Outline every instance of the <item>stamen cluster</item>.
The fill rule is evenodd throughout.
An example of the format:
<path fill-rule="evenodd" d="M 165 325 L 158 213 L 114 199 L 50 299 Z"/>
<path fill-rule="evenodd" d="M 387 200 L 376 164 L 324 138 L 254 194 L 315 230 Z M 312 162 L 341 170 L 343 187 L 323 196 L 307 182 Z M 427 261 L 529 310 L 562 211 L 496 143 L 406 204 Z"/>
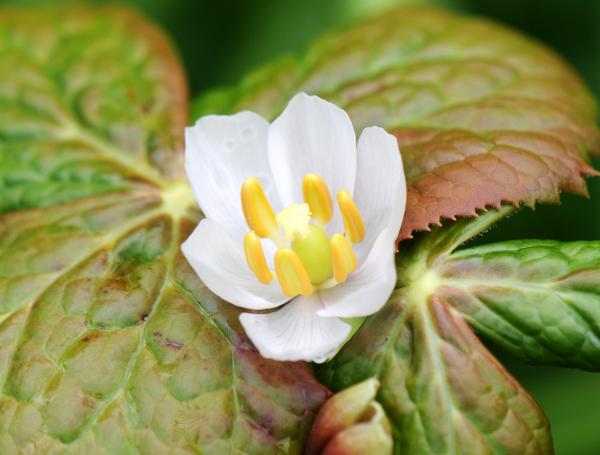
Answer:
<path fill-rule="evenodd" d="M 325 289 L 346 281 L 348 277 L 357 267 L 357 260 L 351 244 L 361 242 L 365 236 L 365 229 L 361 214 L 348 191 L 342 190 L 337 193 L 337 201 L 344 223 L 344 233 L 335 233 L 330 236 L 325 229 L 333 215 L 333 204 L 329 189 L 323 178 L 315 174 L 307 174 L 303 177 L 302 184 L 304 204 L 291 204 L 276 215 L 270 204 L 258 179 L 250 178 L 244 181 L 241 190 L 241 199 L 244 216 L 250 231 L 244 238 L 244 250 L 247 264 L 261 283 L 268 284 L 275 279 L 279 282 L 282 290 L 289 298 L 299 295 L 309 296 L 318 289 Z M 270 240 L 278 247 L 274 259 L 274 272 L 269 268 L 260 238 Z"/>

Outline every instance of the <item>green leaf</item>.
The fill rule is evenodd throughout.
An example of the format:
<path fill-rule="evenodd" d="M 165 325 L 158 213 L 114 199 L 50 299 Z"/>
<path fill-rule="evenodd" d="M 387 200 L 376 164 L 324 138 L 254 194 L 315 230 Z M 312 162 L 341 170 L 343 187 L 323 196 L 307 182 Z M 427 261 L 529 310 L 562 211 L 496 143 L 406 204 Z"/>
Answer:
<path fill-rule="evenodd" d="M 121 453 L 203 452 L 299 453 L 315 412 L 329 393 L 303 364 L 266 361 L 258 355 L 241 330 L 236 309 L 208 292 L 181 256 L 178 246 L 200 219 L 182 171 L 181 132 L 187 120 L 185 83 L 178 63 L 161 33 L 131 12 L 116 8 L 91 9 L 75 7 L 64 9 L 4 10 L 0 17 L 0 121 L 0 235 L 0 452 Z M 497 25 L 430 9 L 404 9 L 390 12 L 321 41 L 300 60 L 286 59 L 249 77 L 237 88 L 211 93 L 195 104 L 197 112 L 231 112 L 247 108 L 275 117 L 293 93 L 303 90 L 325 96 L 348 110 L 358 130 L 373 123 L 390 129 L 400 141 L 410 186 L 407 214 L 401 239 L 440 221 L 506 202 L 555 201 L 560 190 L 586 193 L 582 176 L 593 171 L 584 161 L 598 143 L 593 102 L 577 77 L 552 53 Z M 399 258 L 401 286 L 383 311 L 372 317 L 321 375 L 337 389 L 374 375 L 381 380 L 380 399 L 395 427 L 397 448 L 419 453 L 550 453 L 551 444 L 546 421 L 535 404 L 478 341 L 446 296 L 435 294 L 435 267 L 447 262 L 452 248 L 507 213 L 509 208 L 449 227 L 407 247 Z"/>
<path fill-rule="evenodd" d="M 3 57 L 0 62 L 0 211 L 47 206 L 110 191 L 141 191 L 148 185 L 162 185 L 180 176 L 181 155 L 172 153 L 173 149 L 181 149 L 182 131 L 187 122 L 187 97 L 185 81 L 178 62 L 161 32 L 129 11 L 117 8 L 98 10 L 73 7 L 69 9 L 42 8 L 37 10 L 3 9 L 0 21 L 0 48 Z"/>
<path fill-rule="evenodd" d="M 384 309 L 369 319 L 355 337 L 342 351 L 323 374 L 323 378 L 336 389 L 342 389 L 362 379 L 375 376 L 381 381 L 381 388 L 377 399 L 384 407 L 395 429 L 395 449 L 397 453 L 421 454 L 444 453 L 477 455 L 502 453 L 529 454 L 542 454 L 553 453 L 547 420 L 531 397 L 527 394 L 482 345 L 461 317 L 441 299 L 428 299 L 420 298 L 403 289 L 396 291 Z"/>
<path fill-rule="evenodd" d="M 453 254 L 437 268 L 437 295 L 446 300 L 478 330 L 507 350 L 529 362 L 576 367 L 598 371 L 600 363 L 600 242 L 582 242 L 562 243 L 554 241 L 525 240 L 494 244 L 462 250 Z"/>
<path fill-rule="evenodd" d="M 489 211 L 474 219 L 464 219 L 439 228 L 402 247 L 398 256 L 398 288 L 382 311 L 371 317 L 335 358 L 318 372 L 321 379 L 334 390 L 339 390 L 370 377 L 377 377 L 382 384 L 378 397 L 394 425 L 397 449 L 413 454 L 446 453 L 476 454 L 485 453 L 553 453 L 547 420 L 537 405 L 478 340 L 467 322 L 497 344 L 529 362 L 597 370 L 600 359 L 600 304 L 598 293 L 600 258 L 600 242 L 514 241 L 455 250 L 461 245 L 513 211 L 513 207 L 505 206 L 499 211 Z"/>
<path fill-rule="evenodd" d="M 295 61 L 288 59 L 262 69 L 232 88 L 210 93 L 193 103 L 193 116 L 211 113 L 229 113 L 245 109 L 258 111 L 270 119 L 277 116 L 293 92 L 304 91 L 324 97 L 347 109 L 358 132 L 367 125 L 383 126 L 398 137 L 408 181 L 407 208 L 399 239 L 410 238 L 414 231 L 426 230 L 446 219 L 476 215 L 489 206 L 497 209 L 470 221 L 462 220 L 412 242 L 399 244 L 399 287 L 385 308 L 368 320 L 330 363 L 319 370 L 321 379 L 334 390 L 341 390 L 374 375 L 382 382 L 378 397 L 395 427 L 396 452 L 416 454 L 444 453 L 479 454 L 490 453 L 547 454 L 553 451 L 547 420 L 537 405 L 479 341 L 461 315 L 457 303 L 439 291 L 440 269 L 455 248 L 513 210 L 501 203 L 533 205 L 537 202 L 558 202 L 561 190 L 586 195 L 584 176 L 596 173 L 587 163 L 588 154 L 600 150 L 594 101 L 573 71 L 552 52 L 518 34 L 481 19 L 467 18 L 428 8 L 402 8 L 385 14 L 323 39 Z"/>
<path fill-rule="evenodd" d="M 415 7 L 393 10 L 321 40 L 295 61 L 288 59 L 262 69 L 249 77 L 238 87 L 209 94 L 194 103 L 193 116 L 216 112 L 227 113 L 248 109 L 260 112 L 268 118 L 278 115 L 290 96 L 299 91 L 314 93 L 331 100 L 348 111 L 358 132 L 366 126 L 378 125 L 395 134 L 400 144 L 409 186 L 406 214 L 399 239 L 409 238 L 414 230 L 427 230 L 442 219 L 473 215 L 488 206 L 499 207 L 502 202 L 521 203 L 558 202 L 560 190 L 587 194 L 582 176 L 596 172 L 585 163 L 587 153 L 600 151 L 600 138 L 596 125 L 596 109 L 591 96 L 571 69 L 552 52 L 514 32 L 482 19 L 465 17 L 430 8 Z"/>
<path fill-rule="evenodd" d="M 435 230 L 399 253 L 399 286 L 383 309 L 369 318 L 355 336 L 347 343 L 334 360 L 320 370 L 320 378 L 334 390 L 339 390 L 370 377 L 375 377 L 382 383 L 377 399 L 383 406 L 395 429 L 395 448 L 398 453 L 422 454 L 443 453 L 476 455 L 504 453 L 527 454 L 549 454 L 553 452 L 547 419 L 534 401 L 498 362 L 481 343 L 446 294 L 438 291 L 446 288 L 441 282 L 437 270 L 455 247 L 513 211 L 510 206 L 498 211 L 490 211 L 473 220 L 463 220 Z"/>
<path fill-rule="evenodd" d="M 39 453 L 299 453 L 316 412 L 329 393 L 303 363 L 280 363 L 262 359 L 242 332 L 236 308 L 213 295 L 203 286 L 180 253 L 179 245 L 201 218 L 183 174 L 181 140 L 187 112 L 184 77 L 164 35 L 137 15 L 119 8 L 90 9 L 74 7 L 63 9 L 3 10 L 0 18 L 0 208 L 6 212 L 0 218 L 0 454 Z"/>

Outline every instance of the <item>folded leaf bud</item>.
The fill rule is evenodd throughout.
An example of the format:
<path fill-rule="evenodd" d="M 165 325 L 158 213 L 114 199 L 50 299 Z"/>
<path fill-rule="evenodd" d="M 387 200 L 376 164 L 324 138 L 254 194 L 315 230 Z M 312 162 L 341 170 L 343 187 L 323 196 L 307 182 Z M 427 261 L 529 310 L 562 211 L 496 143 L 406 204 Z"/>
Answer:
<path fill-rule="evenodd" d="M 375 399 L 380 384 L 376 379 L 371 378 L 348 388 L 334 395 L 323 405 L 316 418 L 305 450 L 305 455 L 325 455 L 392 454 L 393 448 L 393 441 L 391 425 L 381 405 Z"/>

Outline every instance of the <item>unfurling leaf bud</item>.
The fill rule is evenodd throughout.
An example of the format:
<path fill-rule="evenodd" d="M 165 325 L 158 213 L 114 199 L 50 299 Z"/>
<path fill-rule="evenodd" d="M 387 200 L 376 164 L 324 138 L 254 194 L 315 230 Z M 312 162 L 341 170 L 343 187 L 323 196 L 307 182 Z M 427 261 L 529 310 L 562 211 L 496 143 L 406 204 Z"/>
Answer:
<path fill-rule="evenodd" d="M 305 451 L 305 455 L 351 455 L 368 454 L 387 455 L 393 452 L 393 442 L 391 425 L 382 407 L 375 399 L 379 384 L 376 379 L 371 378 L 337 393 L 326 402 L 319 411 L 311 431 Z"/>

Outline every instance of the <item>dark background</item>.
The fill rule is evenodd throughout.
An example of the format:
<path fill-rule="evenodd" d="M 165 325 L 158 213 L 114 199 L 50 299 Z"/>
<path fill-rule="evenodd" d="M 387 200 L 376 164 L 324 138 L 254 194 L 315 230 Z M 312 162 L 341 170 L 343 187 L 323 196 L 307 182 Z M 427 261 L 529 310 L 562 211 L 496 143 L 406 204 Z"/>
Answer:
<path fill-rule="evenodd" d="M 119 2 L 134 5 L 161 25 L 170 34 L 187 70 L 192 96 L 196 96 L 207 89 L 236 82 L 248 71 L 284 53 L 301 52 L 311 40 L 324 32 L 337 28 L 392 5 L 402 3 L 428 3 L 491 18 L 520 30 L 552 47 L 566 58 L 579 72 L 596 96 L 600 96 L 600 1 L 590 0 L 432 0 L 411 1 L 376 0 L 131 0 Z M 574 370 L 529 366 L 497 351 L 502 361 L 538 401 L 550 418 L 557 455 L 600 455 L 600 375 Z M 564 240 L 598 239 L 600 235 L 600 179 L 589 180 L 591 200 L 565 195 L 561 206 L 540 206 L 534 211 L 525 208 L 478 241 L 482 242 L 522 238 L 544 238 Z M 26 0 L 14 1 L 0 0 L 0 4 L 9 3 L 23 5 L 57 4 L 63 2 Z M 97 0 L 90 3 L 112 3 Z"/>

